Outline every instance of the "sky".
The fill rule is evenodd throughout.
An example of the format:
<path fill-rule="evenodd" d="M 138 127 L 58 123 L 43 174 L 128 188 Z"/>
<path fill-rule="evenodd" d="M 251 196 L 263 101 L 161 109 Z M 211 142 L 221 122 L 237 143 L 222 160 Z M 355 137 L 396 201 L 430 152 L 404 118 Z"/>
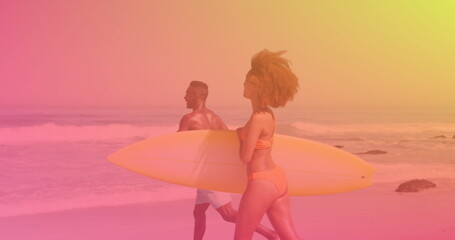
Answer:
<path fill-rule="evenodd" d="M 272 51 L 287 50 L 285 57 L 289 59 L 300 82 L 299 93 L 290 105 L 296 107 L 322 107 L 347 109 L 362 108 L 426 108 L 455 109 L 455 1 L 405 1 L 395 0 L 373 1 L 266 1 L 173 1 L 146 1 L 84 0 L 64 1 L 54 0 L 30 1 L 20 0 L 14 1 L 0 0 L 0 107 L 172 107 L 185 106 L 183 99 L 187 85 L 193 80 L 206 81 L 209 87 L 208 105 L 228 107 L 249 106 L 249 102 L 242 97 L 243 82 L 252 56 L 264 48 Z"/>

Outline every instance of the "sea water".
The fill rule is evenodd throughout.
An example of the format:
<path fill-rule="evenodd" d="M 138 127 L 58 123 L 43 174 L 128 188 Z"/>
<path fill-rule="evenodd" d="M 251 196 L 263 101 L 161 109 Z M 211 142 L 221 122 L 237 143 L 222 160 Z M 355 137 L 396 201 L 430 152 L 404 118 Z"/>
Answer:
<path fill-rule="evenodd" d="M 99 109 L 2 109 L 0 116 L 0 216 L 10 216 L 88 207 L 159 201 L 168 201 L 194 198 L 195 193 L 194 189 L 163 182 L 134 173 L 105 161 L 108 155 L 125 146 L 148 137 L 175 132 L 181 117 L 190 111 L 183 108 Z M 277 133 L 301 137 L 340 147 L 346 151 L 356 154 L 375 167 L 377 171 L 373 179 L 374 183 L 398 182 L 416 178 L 425 178 L 440 182 L 450 182 L 455 176 L 455 112 L 385 110 L 349 110 L 288 108 L 276 111 Z M 241 126 L 248 120 L 251 110 L 240 108 L 213 108 L 231 129 Z M 374 155 L 359 154 L 372 150 L 380 150 L 387 153 Z"/>

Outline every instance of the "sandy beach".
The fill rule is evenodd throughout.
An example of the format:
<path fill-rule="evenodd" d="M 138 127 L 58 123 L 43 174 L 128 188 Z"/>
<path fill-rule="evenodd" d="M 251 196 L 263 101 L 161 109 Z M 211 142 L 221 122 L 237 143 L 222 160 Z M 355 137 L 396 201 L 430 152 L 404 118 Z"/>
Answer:
<path fill-rule="evenodd" d="M 115 125 L 124 114 L 109 112 L 113 116 L 82 114 L 78 119 L 66 112 L 54 112 L 29 116 L 26 112 L 21 115 L 12 114 L 5 118 L 12 122 L 19 122 L 23 118 L 31 119 L 27 126 L 17 125 L 0 127 L 0 132 L 7 133 L 12 139 L 5 137 L 0 150 L 0 161 L 2 169 L 0 196 L 0 240 L 86 240 L 147 239 L 170 240 L 193 239 L 193 221 L 194 189 L 155 180 L 136 174 L 105 161 L 106 156 L 119 149 L 138 140 L 143 132 L 163 133 L 175 130 L 175 126 L 161 126 L 159 121 L 174 122 L 171 117 L 163 117 L 156 123 L 141 114 L 129 116 L 126 125 Z M 344 125 L 322 124 L 329 116 L 315 114 L 315 120 L 305 125 L 294 124 L 294 117 L 289 115 L 290 123 L 283 122 L 280 126 L 282 133 L 311 139 L 331 145 L 342 145 L 344 150 L 351 153 L 359 153 L 377 149 L 388 153 L 377 155 L 362 155 L 363 159 L 377 169 L 373 179 L 373 186 L 356 191 L 332 195 L 318 196 L 291 197 L 291 206 L 296 228 L 303 239 L 326 240 L 342 239 L 351 240 L 450 240 L 455 239 L 455 189 L 454 170 L 455 142 L 450 139 L 436 139 L 428 136 L 435 136 L 445 129 L 453 129 L 453 123 L 432 123 L 423 118 L 421 124 L 403 123 L 389 124 L 376 124 L 372 115 L 368 124 L 356 124 L 357 120 L 348 119 Z M 224 240 L 233 239 L 235 224 L 226 223 L 213 208 L 208 208 L 206 239 Z M 415 193 L 398 193 L 394 191 L 401 182 L 417 178 L 423 178 L 433 181 L 438 187 Z M 233 195 L 233 207 L 238 208 L 240 195 Z M 43 118 L 52 123 L 41 125 L 33 120 Z M 75 136 L 69 141 L 62 141 L 61 136 Z M 228 122 L 234 122 L 239 116 L 234 114 Z M 260 235 L 256 234 L 253 239 L 265 239 Z M 271 226 L 265 216 L 263 224 Z M 166 114 L 158 112 L 157 117 Z M 47 136 L 42 139 L 34 136 Z M 365 114 L 359 113 L 358 119 Z M 36 139 L 29 142 L 25 139 Z"/>
<path fill-rule="evenodd" d="M 304 239 L 330 240 L 335 239 L 358 240 L 362 239 L 413 240 L 427 239 L 442 240 L 450 240 L 455 238 L 455 190 L 451 188 L 448 182 L 436 181 L 438 188 L 426 190 L 416 193 L 394 193 L 397 183 L 388 183 L 376 184 L 369 188 L 351 192 L 333 195 L 301 197 L 292 197 L 291 200 L 296 228 Z M 136 204 L 117 206 L 104 206 L 55 212 L 0 218 L 0 240 L 33 240 L 72 239 L 76 240 L 107 239 L 113 240 L 120 239 L 163 239 L 170 240 L 191 239 L 193 226 L 192 215 L 193 200 L 181 200 L 165 202 Z M 234 224 L 225 223 L 215 211 L 210 207 L 207 218 L 207 228 L 205 239 L 233 239 Z M 233 195 L 233 203 L 237 208 L 240 195 Z M 265 218 L 262 222 L 270 227 L 269 221 Z M 255 235 L 254 239 L 264 239 L 259 235 Z"/>

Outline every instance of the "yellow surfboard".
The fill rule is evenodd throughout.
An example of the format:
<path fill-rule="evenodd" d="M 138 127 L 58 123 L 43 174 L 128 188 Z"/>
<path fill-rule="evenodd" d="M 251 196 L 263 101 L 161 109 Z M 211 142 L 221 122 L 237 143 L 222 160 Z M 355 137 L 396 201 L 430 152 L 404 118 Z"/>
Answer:
<path fill-rule="evenodd" d="M 246 187 L 247 179 L 246 165 L 239 160 L 239 143 L 235 131 L 221 130 L 197 130 L 191 131 L 178 132 L 147 139 L 133 144 L 118 151 L 109 156 L 108 160 L 115 164 L 152 178 L 168 182 L 197 188 L 235 193 L 243 193 Z M 356 156 L 332 146 L 300 138 L 275 134 L 272 152 L 272 156 L 275 162 L 285 170 L 288 180 L 288 190 L 290 194 L 295 196 L 332 194 L 355 190 L 367 187 L 372 184 L 371 178 L 375 171 L 371 166 Z"/>

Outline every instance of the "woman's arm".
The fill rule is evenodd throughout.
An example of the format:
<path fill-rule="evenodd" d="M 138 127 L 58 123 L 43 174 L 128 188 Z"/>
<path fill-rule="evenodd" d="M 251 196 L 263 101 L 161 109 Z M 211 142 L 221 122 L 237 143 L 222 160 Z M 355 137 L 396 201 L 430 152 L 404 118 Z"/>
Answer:
<path fill-rule="evenodd" d="M 254 113 L 250 120 L 249 124 L 247 128 L 245 128 L 245 137 L 243 141 L 240 141 L 240 153 L 239 151 L 240 160 L 245 163 L 249 163 L 250 162 L 252 157 L 255 150 L 256 145 L 263 128 L 264 122 L 260 115 Z M 240 128 L 236 130 L 239 136 L 240 136 L 241 132 L 240 133 L 241 129 Z"/>
<path fill-rule="evenodd" d="M 239 143 L 239 155 L 242 151 L 242 149 L 243 141 L 241 136 L 242 132 L 242 129 L 245 127 L 240 127 L 236 129 L 236 131 Z"/>

